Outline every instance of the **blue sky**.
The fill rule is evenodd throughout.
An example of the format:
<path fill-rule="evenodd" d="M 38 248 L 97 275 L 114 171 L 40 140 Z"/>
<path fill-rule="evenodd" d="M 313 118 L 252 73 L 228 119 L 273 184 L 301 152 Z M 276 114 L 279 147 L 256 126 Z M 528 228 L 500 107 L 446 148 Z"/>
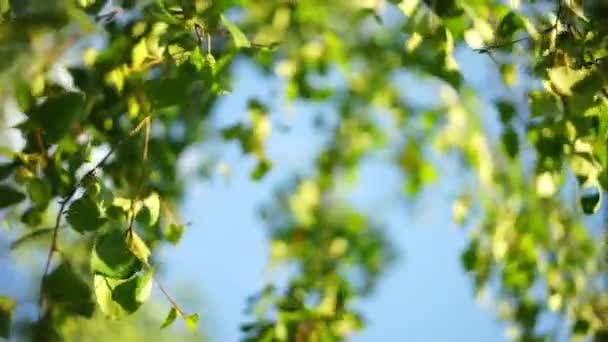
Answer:
<path fill-rule="evenodd" d="M 239 336 L 239 324 L 245 321 L 244 306 L 247 297 L 260 290 L 265 283 L 279 277 L 265 268 L 268 254 L 264 224 L 257 216 L 257 207 L 271 199 L 271 191 L 293 172 L 306 172 L 322 140 L 312 127 L 312 114 L 328 109 L 299 103 L 287 107 L 282 100 L 279 83 L 272 79 L 265 79 L 246 63 L 237 63 L 233 92 L 214 110 L 215 124 L 221 127 L 240 119 L 244 115 L 247 99 L 253 95 L 272 100 L 269 104 L 274 118 L 293 127 L 288 133 L 274 132 L 267 146 L 274 165 L 273 171 L 260 183 L 252 183 L 248 178 L 255 161 L 242 155 L 237 145 L 230 143 L 223 147 L 223 162 L 232 169 L 229 181 L 217 172 L 209 181 L 193 181 L 181 208 L 182 220 L 192 222 L 180 245 L 164 249 L 160 259 L 166 267 L 169 286 L 175 293 L 187 289 L 199 291 L 203 299 L 188 309 L 201 312 L 206 329 L 213 341 L 236 341 Z M 439 167 L 440 181 L 425 190 L 416 202 L 409 203 L 403 200 L 395 200 L 400 186 L 400 175 L 379 157 L 364 161 L 356 184 L 349 192 L 349 200 L 358 208 L 385 226 L 390 238 L 399 248 L 400 259 L 388 271 L 373 294 L 356 304 L 368 319 L 367 329 L 354 337 L 352 341 L 504 341 L 504 327 L 496 318 L 489 305 L 481 305 L 476 301 L 469 277 L 463 273 L 460 263 L 460 254 L 467 241 L 467 232 L 451 223 L 451 201 L 459 184 L 453 181 L 465 176 L 453 160 L 441 160 Z M 191 154 L 198 156 L 217 153 L 217 147 L 202 146 Z M 470 82 L 483 81 L 485 75 L 474 72 Z M 418 95 L 425 97 L 421 89 Z"/>

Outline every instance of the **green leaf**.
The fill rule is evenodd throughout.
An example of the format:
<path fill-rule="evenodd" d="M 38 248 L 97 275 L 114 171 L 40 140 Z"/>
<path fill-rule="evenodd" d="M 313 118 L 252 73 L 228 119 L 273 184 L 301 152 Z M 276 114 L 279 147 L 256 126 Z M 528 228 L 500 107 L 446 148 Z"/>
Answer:
<path fill-rule="evenodd" d="M 136 274 L 129 278 L 124 280 L 110 278 L 99 275 L 95 275 L 94 280 L 95 294 L 101 310 L 105 315 L 113 319 L 118 319 L 129 315 L 137 311 L 142 304 L 148 299 L 151 291 L 153 275 L 152 271 L 146 271 L 140 274 Z"/>
<path fill-rule="evenodd" d="M 512 158 L 516 157 L 519 151 L 519 147 L 518 136 L 516 132 L 513 127 L 509 125 L 506 127 L 501 136 L 503 145 L 508 156 Z"/>
<path fill-rule="evenodd" d="M 528 95 L 530 106 L 530 110 L 533 117 L 549 115 L 557 113 L 559 111 L 556 100 L 550 93 L 537 91 L 536 92 L 532 92 Z"/>
<path fill-rule="evenodd" d="M 43 288 L 42 292 L 45 298 L 53 307 L 60 308 L 64 311 L 74 315 L 78 315 L 87 317 L 91 317 L 95 307 L 90 288 L 84 280 L 74 272 L 67 264 L 63 263 L 56 268 L 53 272 L 44 278 L 43 283 Z"/>
<path fill-rule="evenodd" d="M 74 229 L 79 232 L 82 233 L 89 231 L 96 231 L 104 221 L 100 217 L 100 211 L 94 200 L 89 195 L 85 195 L 80 198 L 71 204 L 67 214 L 67 220 Z"/>
<path fill-rule="evenodd" d="M 138 212 L 136 217 L 137 221 L 146 226 L 153 226 L 158 221 L 160 209 L 160 198 L 157 192 L 153 192 L 146 198 L 142 202 L 142 208 Z"/>
<path fill-rule="evenodd" d="M 32 202 L 40 206 L 46 206 L 50 200 L 52 195 L 51 196 L 51 191 L 50 186 L 39 178 L 32 178 L 27 181 L 26 188 L 29 196 Z"/>
<path fill-rule="evenodd" d="M 148 80 L 144 82 L 144 90 L 147 96 L 154 106 L 158 109 L 170 106 L 181 104 L 187 101 L 190 93 L 190 89 L 193 79 L 190 77 L 185 77 L 180 77 L 174 78 L 154 79 Z"/>
<path fill-rule="evenodd" d="M 0 164 L 0 180 L 3 180 L 10 176 L 16 168 L 16 164 L 14 163 L 2 163 L 4 164 Z"/>
<path fill-rule="evenodd" d="M 125 233 L 119 229 L 114 228 L 103 232 L 98 235 L 91 255 L 91 268 L 97 274 L 103 275 L 110 278 L 125 279 L 131 278 L 134 274 L 141 270 L 143 266 L 142 262 L 133 254 L 127 245 Z"/>
<path fill-rule="evenodd" d="M 10 248 L 12 250 L 16 249 L 22 245 L 33 240 L 35 240 L 41 237 L 48 235 L 52 232 L 53 232 L 53 228 L 40 228 L 42 229 L 37 229 L 30 232 L 22 236 L 16 240 L 11 243 Z"/>
<path fill-rule="evenodd" d="M 16 307 L 16 301 L 9 297 L 0 295 L 0 337 L 9 339 L 10 334 L 10 329 L 12 320 L 12 316 L 14 311 Z"/>
<path fill-rule="evenodd" d="M 186 316 L 184 319 L 189 330 L 192 331 L 196 331 L 199 319 L 199 315 L 197 313 Z"/>
<path fill-rule="evenodd" d="M 226 26 L 232 37 L 234 43 L 237 48 L 248 48 L 252 46 L 249 40 L 241 30 L 233 23 L 223 15 L 221 15 L 221 19 L 222 23 Z"/>
<path fill-rule="evenodd" d="M 149 249 L 145 243 L 134 230 L 130 230 L 127 234 L 126 242 L 129 249 L 137 258 L 145 264 L 147 264 L 149 257 L 151 253 Z"/>
<path fill-rule="evenodd" d="M 163 329 L 171 325 L 176 319 L 179 314 L 179 311 L 174 307 L 172 307 L 169 312 L 162 325 L 161 324 L 161 329 Z"/>
<path fill-rule="evenodd" d="M 500 115 L 500 119 L 503 124 L 506 124 L 510 122 L 515 115 L 515 108 L 513 104 L 509 102 L 505 101 L 497 101 L 496 104 L 498 110 Z"/>
<path fill-rule="evenodd" d="M 601 200 L 601 194 L 600 190 L 597 186 L 593 185 L 584 187 L 581 191 L 580 202 L 584 213 L 588 215 L 594 214 L 599 209 Z"/>
<path fill-rule="evenodd" d="M 525 28 L 524 23 L 521 17 L 515 12 L 511 11 L 506 14 L 501 21 L 499 25 L 496 33 L 497 37 L 506 40 L 512 39 L 513 34 L 519 30 Z"/>
<path fill-rule="evenodd" d="M 573 94 L 573 86 L 587 77 L 588 77 L 588 73 L 586 71 L 578 70 L 573 69 L 567 66 L 557 66 L 559 67 L 552 68 L 548 70 L 548 75 L 550 80 L 558 90 L 560 94 L 569 96 Z"/>
<path fill-rule="evenodd" d="M 165 230 L 164 235 L 165 239 L 171 243 L 175 245 L 179 242 L 183 234 L 184 230 L 184 226 L 180 224 L 172 223 L 168 225 L 168 226 Z"/>
<path fill-rule="evenodd" d="M 18 191 L 7 185 L 0 185 L 0 209 L 8 207 L 19 203 L 25 199 L 25 195 Z"/>
<path fill-rule="evenodd" d="M 266 159 L 263 159 L 259 160 L 254 170 L 252 170 L 251 175 L 250 175 L 252 179 L 258 181 L 262 179 L 266 173 L 270 170 L 272 165 L 271 162 Z"/>
<path fill-rule="evenodd" d="M 68 92 L 61 94 L 52 96 L 32 110 L 29 116 L 36 127 L 42 129 L 45 134 L 45 141 L 48 143 L 54 143 L 70 132 L 75 126 L 78 121 L 83 117 L 84 111 L 84 98 L 83 94 L 75 92 Z"/>

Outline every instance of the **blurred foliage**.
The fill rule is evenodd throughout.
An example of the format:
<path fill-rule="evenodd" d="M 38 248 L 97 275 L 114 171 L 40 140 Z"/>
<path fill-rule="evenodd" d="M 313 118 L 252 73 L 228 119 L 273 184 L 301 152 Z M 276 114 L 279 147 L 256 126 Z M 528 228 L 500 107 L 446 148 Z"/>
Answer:
<path fill-rule="evenodd" d="M 608 75 L 608 7 L 603 0 L 514 0 L 508 1 L 465 0 L 256 1 L 242 0 L 113 0 L 0 0 L 0 95 L 4 119 L 22 113 L 20 121 L 2 129 L 23 138 L 23 145 L 10 144 L 0 150 L 0 205 L 14 230 L 23 236 L 12 243 L 13 249 L 41 249 L 32 241 L 48 237 L 48 254 L 39 292 L 39 319 L 32 322 L 12 322 L 15 300 L 0 296 L 0 336 L 7 337 L 13 327 L 23 327 L 17 334 L 39 340 L 111 339 L 118 330 L 104 328 L 103 315 L 118 318 L 134 314 L 146 300 L 156 279 L 154 250 L 162 243 L 178 244 L 185 228 L 173 209 L 183 194 L 184 180 L 178 176 L 177 161 L 190 146 L 217 138 L 207 120 L 218 99 L 231 90 L 232 63 L 237 57 L 251 60 L 263 71 L 283 78 L 287 100 L 323 103 L 337 112 L 337 123 L 318 127 L 331 135 L 316 158 L 314 170 L 280 189 L 263 213 L 269 227 L 271 263 L 289 267 L 288 284 L 269 284 L 249 302 L 252 321 L 242 325 L 244 341 L 338 341 L 364 327 L 365 319 L 351 304 L 371 291 L 396 254 L 375 220 L 365 217 L 336 194 L 341 184 L 355 174 L 362 160 L 380 150 L 390 150 L 392 163 L 403 172 L 403 193 L 410 201 L 427 185 L 452 170 L 439 170 L 427 156 L 430 149 L 458 157 L 476 179 L 454 202 L 454 220 L 474 228 L 461 260 L 478 293 L 494 291 L 498 316 L 511 323 L 509 332 L 514 340 L 604 339 L 608 333 L 605 239 L 604 224 L 583 217 L 599 213 L 608 183 L 608 121 L 606 79 Z M 265 99 L 250 99 L 247 118 L 218 132 L 221 139 L 234 140 L 258 162 L 251 172 L 252 181 L 262 180 L 274 164 L 264 149 L 273 127 Z M 488 127 L 488 113 L 475 105 L 484 99 L 462 73 L 458 51 L 475 51 L 486 57 L 501 79 L 491 86 L 505 90 L 494 102 L 500 132 Z M 433 82 L 434 105 L 431 109 L 410 104 L 403 84 L 394 80 L 403 71 L 411 73 L 417 82 Z M 163 328 L 181 317 L 189 328 L 196 329 L 198 314 L 184 312 L 163 289 L 169 304 Z M 557 317 L 555 326 L 540 328 L 538 322 L 547 313 Z M 399 133 L 397 138 L 381 123 L 388 120 Z"/>

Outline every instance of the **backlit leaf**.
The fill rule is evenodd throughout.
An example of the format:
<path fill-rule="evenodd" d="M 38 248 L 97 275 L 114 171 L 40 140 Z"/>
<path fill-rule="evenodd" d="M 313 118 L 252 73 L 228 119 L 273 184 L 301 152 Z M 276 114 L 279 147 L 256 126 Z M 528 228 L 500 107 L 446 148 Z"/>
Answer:
<path fill-rule="evenodd" d="M 234 43 L 237 48 L 247 48 L 252 46 L 249 40 L 241 30 L 233 23 L 223 15 L 221 17 L 222 23 L 226 26 L 232 37 Z"/>
<path fill-rule="evenodd" d="M 174 307 L 173 306 L 170 310 L 163 323 L 161 326 L 161 329 L 163 329 L 171 325 L 176 319 L 179 314 L 178 310 Z"/>
<path fill-rule="evenodd" d="M 94 280 L 95 293 L 99 307 L 104 314 L 110 318 L 115 319 L 122 318 L 131 314 L 138 310 L 141 305 L 148 299 L 151 291 L 153 274 L 150 270 L 145 272 L 136 274 L 127 279 L 116 279 L 105 277 L 99 274 L 95 275 Z"/>

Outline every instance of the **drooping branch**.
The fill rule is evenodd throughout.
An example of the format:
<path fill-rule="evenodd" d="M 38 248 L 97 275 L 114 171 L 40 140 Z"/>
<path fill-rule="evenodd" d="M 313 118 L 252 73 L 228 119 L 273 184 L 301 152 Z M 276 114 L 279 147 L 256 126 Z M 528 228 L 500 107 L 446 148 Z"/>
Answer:
<path fill-rule="evenodd" d="M 55 223 L 53 227 L 51 242 L 47 256 L 43 276 L 41 281 L 39 299 L 39 305 L 42 309 L 43 303 L 43 294 L 44 280 L 48 275 L 53 256 L 58 250 L 58 235 L 61 224 L 62 215 L 64 214 L 67 204 L 72 200 L 78 190 L 82 185 L 85 180 L 93 176 L 98 169 L 102 168 L 115 151 L 120 146 L 140 131 L 144 124 L 150 120 L 149 116 L 147 116 L 133 129 L 129 133 L 126 138 L 122 139 L 109 150 L 101 159 L 101 160 L 79 179 L 67 194 L 60 201 L 60 206 L 55 219 Z"/>

